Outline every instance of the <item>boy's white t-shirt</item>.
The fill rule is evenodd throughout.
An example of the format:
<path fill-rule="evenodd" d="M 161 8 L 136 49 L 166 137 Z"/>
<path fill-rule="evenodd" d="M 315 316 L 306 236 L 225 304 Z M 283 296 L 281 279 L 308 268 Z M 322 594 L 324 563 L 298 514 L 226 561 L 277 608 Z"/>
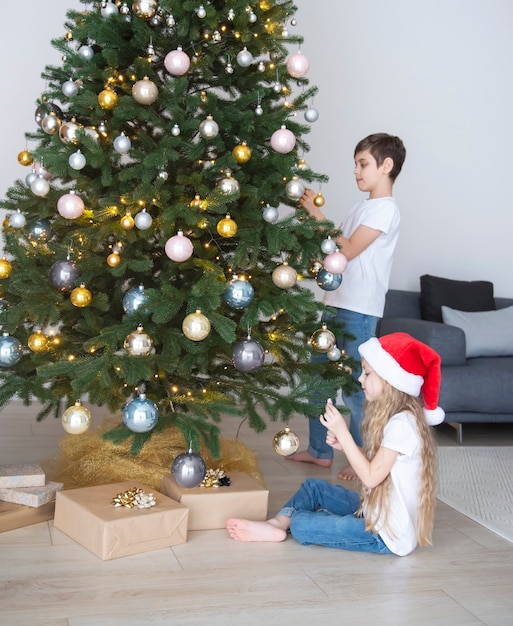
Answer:
<path fill-rule="evenodd" d="M 342 225 L 343 236 L 349 238 L 361 224 L 382 232 L 377 239 L 360 254 L 349 262 L 342 276 L 342 283 L 338 289 L 325 292 L 324 304 L 382 318 L 385 304 L 385 297 L 388 289 L 393 257 L 399 234 L 400 214 L 396 201 L 392 196 L 383 198 L 367 199 L 359 202 L 352 207 Z M 343 247 L 339 251 L 344 252 Z"/>
<path fill-rule="evenodd" d="M 417 538 L 415 526 L 419 502 L 419 486 L 421 465 L 420 452 L 420 438 L 415 423 L 414 417 L 410 413 L 402 412 L 392 417 L 385 427 L 383 437 L 382 446 L 399 452 L 390 472 L 391 477 L 390 508 L 388 519 L 389 531 L 384 528 L 381 519 L 377 526 L 376 530 L 391 551 L 400 556 L 407 555 L 417 547 Z"/>

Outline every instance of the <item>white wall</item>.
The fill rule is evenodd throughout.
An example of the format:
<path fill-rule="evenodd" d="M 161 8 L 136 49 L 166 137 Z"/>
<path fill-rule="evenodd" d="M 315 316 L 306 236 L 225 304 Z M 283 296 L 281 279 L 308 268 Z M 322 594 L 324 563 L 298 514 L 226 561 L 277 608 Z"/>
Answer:
<path fill-rule="evenodd" d="M 330 182 L 322 187 L 327 215 L 338 224 L 348 207 L 361 196 L 352 180 L 353 148 L 357 141 L 371 132 L 388 132 L 401 136 L 408 150 L 407 160 L 394 190 L 402 210 L 402 232 L 394 263 L 391 287 L 417 289 L 419 275 L 426 273 L 466 280 L 484 279 L 494 281 L 496 296 L 513 296 L 512 273 L 513 202 L 507 185 L 511 178 L 513 135 L 513 73 L 511 67 L 513 59 L 513 3 L 508 0 L 387 0 L 296 0 L 298 24 L 289 29 L 306 37 L 302 50 L 312 63 L 308 78 L 321 89 L 314 103 L 320 114 L 308 139 L 312 149 L 306 159 L 315 170 L 329 174 Z M 50 47 L 50 40 L 64 33 L 65 10 L 81 6 L 77 0 L 52 0 L 51 4 L 30 0 L 24 4 L 23 19 L 4 19 L 0 24 L 0 52 L 4 60 L 0 165 L 0 196 L 16 178 L 23 178 L 29 171 L 17 164 L 17 153 L 25 147 L 24 132 L 34 128 L 35 99 L 45 88 L 40 75 L 45 65 L 59 63 L 59 55 Z"/>

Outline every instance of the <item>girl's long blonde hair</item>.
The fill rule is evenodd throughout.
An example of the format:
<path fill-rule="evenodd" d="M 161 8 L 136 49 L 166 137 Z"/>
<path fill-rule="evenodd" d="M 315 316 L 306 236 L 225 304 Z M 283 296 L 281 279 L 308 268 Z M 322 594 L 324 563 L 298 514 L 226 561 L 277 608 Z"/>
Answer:
<path fill-rule="evenodd" d="M 426 421 L 421 400 L 398 390 L 385 381 L 383 392 L 377 400 L 366 403 L 362 424 L 363 452 L 370 461 L 374 457 L 382 443 L 384 429 L 390 418 L 400 412 L 406 412 L 414 416 L 421 442 L 420 457 L 421 461 L 418 516 L 416 522 L 417 539 L 420 546 L 431 545 L 432 532 L 434 521 L 435 499 L 435 444 L 432 430 Z M 363 487 L 361 491 L 360 516 L 365 506 L 366 514 L 366 530 L 374 531 L 382 511 L 385 512 L 384 523 L 387 528 L 391 480 L 390 473 L 382 483 L 371 489 Z M 370 517 L 369 511 L 375 511 L 374 515 Z"/>

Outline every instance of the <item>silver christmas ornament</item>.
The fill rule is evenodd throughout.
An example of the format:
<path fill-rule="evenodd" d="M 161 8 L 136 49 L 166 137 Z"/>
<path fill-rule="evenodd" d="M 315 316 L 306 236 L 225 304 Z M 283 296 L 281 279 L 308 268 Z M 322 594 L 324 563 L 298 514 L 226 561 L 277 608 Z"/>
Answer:
<path fill-rule="evenodd" d="M 137 16 L 146 19 L 151 19 L 155 14 L 158 8 L 158 0 L 135 0 L 132 5 L 133 10 Z"/>
<path fill-rule="evenodd" d="M 340 359 L 341 355 L 341 350 L 336 346 L 335 346 L 327 352 L 327 356 L 330 361 L 337 361 Z"/>
<path fill-rule="evenodd" d="M 34 169 L 26 176 L 25 181 L 27 186 L 30 187 L 32 187 L 31 186 L 35 179 L 36 180 L 38 176 Z"/>
<path fill-rule="evenodd" d="M 174 124 L 171 130 L 171 134 L 176 137 L 180 135 L 181 131 L 179 126 L 178 124 Z"/>
<path fill-rule="evenodd" d="M 137 330 L 129 334 L 125 339 L 123 346 L 129 355 L 135 357 L 143 357 L 149 355 L 152 351 L 153 347 L 153 343 L 151 339 L 143 330 L 143 326 L 138 326 Z"/>
<path fill-rule="evenodd" d="M 220 190 L 223 194 L 228 195 L 234 194 L 238 192 L 240 188 L 239 182 L 230 175 L 228 173 L 227 176 L 219 181 L 218 182 L 218 186 Z"/>
<path fill-rule="evenodd" d="M 322 267 L 317 274 L 316 279 L 317 285 L 322 289 L 326 291 L 333 291 L 337 289 L 342 284 L 343 276 L 342 274 L 333 274 Z"/>
<path fill-rule="evenodd" d="M 236 60 L 237 58 L 237 63 L 242 67 L 248 67 L 252 64 L 254 59 L 253 56 L 250 51 L 249 52 L 245 46 L 237 55 Z"/>
<path fill-rule="evenodd" d="M 61 89 L 62 89 L 62 93 L 67 97 L 72 97 L 78 94 L 78 86 L 75 81 L 74 81 L 70 79 L 70 80 L 64 82 Z"/>
<path fill-rule="evenodd" d="M 86 157 L 82 154 L 80 150 L 78 150 L 69 156 L 68 162 L 71 168 L 75 170 L 79 170 L 83 169 L 86 165 Z"/>
<path fill-rule="evenodd" d="M 126 314 L 132 314 L 134 313 L 146 304 L 148 299 L 145 293 L 143 285 L 140 285 L 136 288 L 131 288 L 124 294 L 122 302 L 123 309 Z"/>
<path fill-rule="evenodd" d="M 333 252 L 337 249 L 337 245 L 335 241 L 330 237 L 332 236 L 328 236 L 321 244 L 321 249 L 323 253 L 328 254 L 329 254 Z"/>
<path fill-rule="evenodd" d="M 171 474 L 177 485 L 183 488 L 193 488 L 199 486 L 205 477 L 207 472 L 206 464 L 202 457 L 198 454 L 192 452 L 191 448 L 187 453 L 183 453 L 177 456 L 172 463 L 171 468 Z"/>
<path fill-rule="evenodd" d="M 269 223 L 274 223 L 278 220 L 279 214 L 279 213 L 278 209 L 267 204 L 263 211 L 263 220 Z"/>
<path fill-rule="evenodd" d="M 101 13 L 102 17 L 107 18 L 112 17 L 110 16 L 118 14 L 118 9 L 116 5 L 112 2 L 110 0 L 106 1 L 105 0 L 102 2 Z"/>
<path fill-rule="evenodd" d="M 289 427 L 286 428 L 276 434 L 273 438 L 273 447 L 276 453 L 282 456 L 288 456 L 295 453 L 298 450 L 300 443 L 299 437 L 291 431 Z"/>
<path fill-rule="evenodd" d="M 206 11 L 203 5 L 199 5 L 199 6 L 196 11 L 197 15 L 200 19 L 202 19 L 206 17 Z"/>
<path fill-rule="evenodd" d="M 66 122 L 60 126 L 59 132 L 59 136 L 62 142 L 66 144 L 77 144 L 78 140 L 77 131 L 79 130 L 79 126 L 75 123 L 70 121 L 71 122 Z"/>
<path fill-rule="evenodd" d="M 49 280 L 53 287 L 61 291 L 70 293 L 76 286 L 81 276 L 80 270 L 76 263 L 69 259 L 57 261 L 51 266 L 49 273 Z"/>
<path fill-rule="evenodd" d="M 19 209 L 18 210 L 10 215 L 9 220 L 9 225 L 13 228 L 17 229 L 21 228 L 26 225 L 26 220 L 25 216 L 21 213 Z"/>
<path fill-rule="evenodd" d="M 30 240 L 36 243 L 46 243 L 52 238 L 53 234 L 51 229 L 51 225 L 50 221 L 46 219 L 42 219 L 35 222 L 31 228 L 28 235 Z"/>
<path fill-rule="evenodd" d="M 294 176 L 291 181 L 288 182 L 286 186 L 286 193 L 289 198 L 293 200 L 298 200 L 302 197 L 305 192 L 305 186 L 299 178 Z"/>
<path fill-rule="evenodd" d="M 235 368 L 242 372 L 248 373 L 260 368 L 264 364 L 265 354 L 264 350 L 260 344 L 249 336 L 247 338 L 236 343 L 232 350 L 232 361 Z"/>
<path fill-rule="evenodd" d="M 305 120 L 311 123 L 312 123 L 318 120 L 319 116 L 319 111 L 312 106 L 305 111 L 304 116 Z"/>
<path fill-rule="evenodd" d="M 81 405 L 80 401 L 77 401 L 74 405 L 65 410 L 61 419 L 63 428 L 67 433 L 75 435 L 76 434 L 81 434 L 87 431 L 91 425 L 92 417 L 90 411 Z"/>
<path fill-rule="evenodd" d="M 9 334 L 4 332 L 0 339 L 0 367 L 12 367 L 20 360 L 23 354 L 23 347 L 19 340 L 14 337 L 9 336 Z"/>
<path fill-rule="evenodd" d="M 41 176 L 37 176 L 31 183 L 30 188 L 33 194 L 40 197 L 44 197 L 48 194 L 50 190 L 50 186 L 48 182 L 45 178 Z"/>
<path fill-rule="evenodd" d="M 114 139 L 113 146 L 115 151 L 120 154 L 124 154 L 128 153 L 131 148 L 131 142 L 129 138 L 122 132 L 119 136 Z"/>
<path fill-rule="evenodd" d="M 92 59 L 94 55 L 94 51 L 92 47 L 88 45 L 83 45 L 79 48 L 78 53 L 79 55 L 83 60 L 88 61 L 92 60 Z"/>
<path fill-rule="evenodd" d="M 207 116 L 207 118 L 200 123 L 199 129 L 200 135 L 204 138 L 211 139 L 209 138 L 214 138 L 218 135 L 219 131 L 219 127 L 217 123 L 213 120 L 212 116 Z"/>
<path fill-rule="evenodd" d="M 61 123 L 61 121 L 53 112 L 48 115 L 44 117 L 41 123 L 41 127 L 45 133 L 51 135 L 56 134 L 59 130 Z"/>
<path fill-rule="evenodd" d="M 134 219 L 135 225 L 139 230 L 146 230 L 150 228 L 153 222 L 152 218 L 145 208 L 139 212 L 135 215 Z"/>

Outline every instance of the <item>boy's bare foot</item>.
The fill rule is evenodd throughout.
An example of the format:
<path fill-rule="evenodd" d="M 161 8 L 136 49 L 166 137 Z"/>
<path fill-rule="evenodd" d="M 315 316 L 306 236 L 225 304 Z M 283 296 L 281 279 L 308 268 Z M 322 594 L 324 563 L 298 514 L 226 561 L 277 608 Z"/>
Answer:
<path fill-rule="evenodd" d="M 358 476 L 350 465 L 348 465 L 348 466 L 344 468 L 338 473 L 337 478 L 341 480 L 343 480 L 352 481 L 357 480 Z"/>
<path fill-rule="evenodd" d="M 286 539 L 287 535 L 287 531 L 274 523 L 274 520 L 264 521 L 252 521 L 241 519 L 232 518 L 227 520 L 226 525 L 228 531 L 230 535 L 234 540 L 246 542 L 280 542 Z"/>
<path fill-rule="evenodd" d="M 315 457 L 305 450 L 306 451 L 300 451 L 286 457 L 284 457 L 288 460 L 296 461 L 301 462 L 312 463 L 327 468 L 331 467 L 332 463 L 332 459 L 320 459 Z"/>

